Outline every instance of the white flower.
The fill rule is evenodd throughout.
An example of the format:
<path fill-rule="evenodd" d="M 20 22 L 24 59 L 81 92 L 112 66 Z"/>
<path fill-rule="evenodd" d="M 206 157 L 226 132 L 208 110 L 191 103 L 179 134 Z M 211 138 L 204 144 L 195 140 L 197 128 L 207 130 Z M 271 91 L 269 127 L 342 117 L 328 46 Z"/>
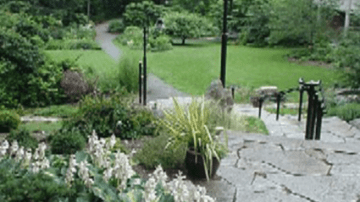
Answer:
<path fill-rule="evenodd" d="M 116 125 L 116 127 L 118 127 L 122 126 L 122 122 L 123 121 L 119 120 Z"/>
<path fill-rule="evenodd" d="M 97 144 L 98 140 L 98 138 L 95 130 L 93 130 L 92 134 L 89 138 L 88 141 L 89 149 L 89 153 L 92 153 L 96 144 Z"/>
<path fill-rule="evenodd" d="M 31 152 L 33 151 L 29 148 L 29 150 L 28 148 L 24 154 L 23 161 L 24 159 L 23 164 L 25 166 L 30 165 L 32 154 Z"/>
<path fill-rule="evenodd" d="M 71 182 L 74 180 L 73 175 L 77 171 L 76 168 L 77 164 L 75 155 L 73 154 L 71 154 L 69 160 L 69 166 L 67 170 L 65 180 L 69 187 L 70 185 L 71 187 Z"/>
<path fill-rule="evenodd" d="M 38 161 L 31 163 L 31 171 L 35 173 L 38 173 L 40 170 L 40 164 L 39 166 L 40 162 Z"/>
<path fill-rule="evenodd" d="M 38 160 L 39 158 L 39 148 L 37 148 L 34 153 L 33 158 L 34 160 Z"/>
<path fill-rule="evenodd" d="M 140 178 L 136 178 L 136 180 L 135 178 L 133 184 L 136 185 L 140 185 L 141 183 L 141 179 Z"/>
<path fill-rule="evenodd" d="M 18 148 L 18 151 L 16 153 L 15 159 L 17 162 L 23 159 L 24 153 L 24 148 L 22 145 L 19 150 Z"/>
<path fill-rule="evenodd" d="M 166 182 L 168 178 L 168 177 L 164 171 L 163 170 L 160 164 L 153 173 L 154 174 L 152 174 L 155 179 L 156 179 L 157 183 L 161 182 L 162 185 L 165 190 L 168 190 L 168 186 L 167 186 Z"/>
<path fill-rule="evenodd" d="M 7 151 L 9 147 L 9 144 L 7 140 L 4 140 L 1 145 L 0 148 L 0 156 L 2 156 L 6 155 Z"/>
<path fill-rule="evenodd" d="M 114 172 L 114 177 L 119 180 L 120 180 L 120 183 L 117 188 L 121 191 L 123 189 L 126 187 L 126 183 L 127 179 L 131 178 L 135 173 L 130 165 L 128 158 L 125 154 L 118 151 L 115 155 L 114 168 L 113 166 Z"/>
<path fill-rule="evenodd" d="M 100 141 L 99 142 L 101 147 L 105 146 L 106 140 L 104 138 L 100 138 Z"/>
<path fill-rule="evenodd" d="M 84 183 L 87 187 L 91 187 L 94 182 L 90 177 L 89 175 L 89 171 L 87 167 L 89 164 L 86 160 L 81 162 L 80 161 L 79 167 L 79 171 L 78 173 L 80 177 L 84 182 Z"/>
<path fill-rule="evenodd" d="M 5 140 L 1 143 L 3 144 L 1 145 L 3 149 L 7 150 L 9 148 L 9 144 L 7 140 Z"/>
<path fill-rule="evenodd" d="M 145 191 L 144 189 L 144 194 L 145 202 L 151 202 L 155 200 L 156 200 L 156 194 L 155 190 L 157 183 L 156 184 L 156 179 L 153 177 L 151 177 L 146 183 L 144 187 Z"/>
<path fill-rule="evenodd" d="M 183 176 L 181 171 L 179 171 L 179 172 L 176 176 L 176 177 L 171 183 L 172 186 L 170 186 L 171 192 L 174 197 L 175 202 L 179 202 L 192 201 L 188 199 L 193 197 L 192 196 L 191 197 L 188 189 L 184 182 L 185 176 Z"/>
<path fill-rule="evenodd" d="M 39 151 L 39 158 L 41 159 L 45 158 L 45 155 L 46 145 L 43 141 L 42 143 L 40 143 L 38 147 Z"/>
<path fill-rule="evenodd" d="M 5 156 L 7 152 L 7 151 L 4 147 L 0 146 L 0 156 Z"/>
<path fill-rule="evenodd" d="M 104 171 L 103 176 L 104 181 L 108 182 L 108 180 L 112 177 L 113 173 L 113 168 L 110 167 Z"/>
<path fill-rule="evenodd" d="M 45 169 L 50 168 L 50 163 L 48 159 L 47 158 L 43 158 L 43 159 L 40 163 L 40 169 Z"/>
<path fill-rule="evenodd" d="M 12 155 L 16 154 L 17 150 L 18 152 L 19 147 L 18 143 L 15 139 L 12 143 L 10 151 L 10 155 Z"/>
<path fill-rule="evenodd" d="M 66 173 L 65 180 L 65 182 L 69 185 L 67 186 L 71 186 L 71 182 L 74 180 L 73 175 L 73 173 L 69 167 Z"/>
<path fill-rule="evenodd" d="M 113 148 L 115 146 L 116 142 L 116 138 L 114 134 L 113 134 L 110 139 L 109 144 L 110 142 L 110 148 Z"/>

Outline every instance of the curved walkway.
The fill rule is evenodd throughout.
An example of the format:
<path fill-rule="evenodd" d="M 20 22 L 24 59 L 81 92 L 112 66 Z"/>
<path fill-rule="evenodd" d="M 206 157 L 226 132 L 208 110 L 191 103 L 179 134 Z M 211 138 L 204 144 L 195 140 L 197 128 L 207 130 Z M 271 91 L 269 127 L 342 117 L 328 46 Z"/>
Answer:
<path fill-rule="evenodd" d="M 148 72 L 147 84 L 148 88 L 147 89 L 147 101 L 154 101 L 158 99 L 164 99 L 175 96 L 178 97 L 190 96 L 174 88 L 170 85 L 166 83 L 154 75 Z M 107 33 L 108 23 L 103 23 L 96 26 L 96 31 L 97 35 L 95 40 L 101 46 L 103 50 L 113 58 L 118 61 L 120 59 L 122 51 L 117 48 L 111 41 L 118 35 Z"/>

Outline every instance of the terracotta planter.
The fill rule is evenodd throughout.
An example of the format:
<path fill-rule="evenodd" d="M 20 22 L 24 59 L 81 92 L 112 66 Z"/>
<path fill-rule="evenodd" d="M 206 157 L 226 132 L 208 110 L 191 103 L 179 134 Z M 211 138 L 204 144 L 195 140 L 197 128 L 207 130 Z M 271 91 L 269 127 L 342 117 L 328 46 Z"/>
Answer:
<path fill-rule="evenodd" d="M 188 150 L 186 154 L 185 163 L 186 168 L 190 177 L 197 178 L 206 178 L 206 176 L 204 167 L 203 160 L 202 156 L 198 153 L 192 150 Z M 212 178 L 215 174 L 220 165 L 220 163 L 217 158 L 213 157 L 212 170 L 212 172 L 210 176 L 208 177 Z"/>

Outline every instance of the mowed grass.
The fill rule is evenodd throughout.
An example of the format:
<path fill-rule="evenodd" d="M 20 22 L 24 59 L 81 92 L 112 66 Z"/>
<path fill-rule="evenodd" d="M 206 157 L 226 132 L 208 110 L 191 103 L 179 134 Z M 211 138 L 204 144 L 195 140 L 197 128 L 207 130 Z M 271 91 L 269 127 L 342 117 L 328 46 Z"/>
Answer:
<path fill-rule="evenodd" d="M 81 66 L 88 78 L 97 79 L 98 83 L 101 87 L 108 87 L 115 84 L 117 82 L 116 78 L 118 75 L 119 69 L 116 61 L 112 59 L 109 55 L 104 52 L 100 50 L 56 50 L 52 51 L 46 51 L 47 54 L 55 61 L 59 62 L 67 59 L 71 61 L 77 59 L 76 64 Z"/>
<path fill-rule="evenodd" d="M 21 124 L 20 127 L 22 127 L 26 129 L 31 132 L 46 131 L 44 132 L 48 133 L 59 130 L 62 126 L 62 122 L 58 121 L 60 122 L 30 122 Z"/>
<path fill-rule="evenodd" d="M 289 62 L 285 56 L 290 50 L 286 49 L 259 48 L 229 45 L 227 51 L 226 80 L 226 86 L 232 85 L 252 87 L 256 88 L 261 86 L 270 85 L 277 86 L 280 90 L 284 90 L 298 86 L 298 81 L 301 76 L 305 81 L 314 80 L 322 80 L 324 86 L 330 85 L 335 81 L 336 75 L 335 71 L 321 67 L 311 66 L 305 66 Z M 202 95 L 213 80 L 220 77 L 220 44 L 216 43 L 202 43 L 200 44 L 192 44 L 184 46 L 174 46 L 174 49 L 166 52 L 148 52 L 147 56 L 148 60 L 148 71 L 154 74 L 181 91 L 194 95 Z M 126 47 L 121 46 L 121 49 L 130 50 Z M 136 51 L 140 56 L 142 51 Z"/>

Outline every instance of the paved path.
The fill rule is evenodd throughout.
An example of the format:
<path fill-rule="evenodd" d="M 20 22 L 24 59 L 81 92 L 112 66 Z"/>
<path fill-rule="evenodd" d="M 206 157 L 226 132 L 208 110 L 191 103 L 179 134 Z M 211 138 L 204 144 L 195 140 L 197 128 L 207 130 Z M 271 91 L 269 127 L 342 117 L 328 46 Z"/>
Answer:
<path fill-rule="evenodd" d="M 209 195 L 216 198 L 218 202 L 271 202 L 275 201 L 292 202 L 360 202 L 360 130 L 336 117 L 323 118 L 321 141 L 304 141 L 305 131 L 305 116 L 301 122 L 297 122 L 297 116 L 281 115 L 279 121 L 275 120 L 276 115 L 262 110 L 262 119 L 269 131 L 269 136 L 232 131 L 228 131 L 230 154 L 222 161 L 216 177 L 209 182 L 202 180 L 192 182 L 206 187 Z M 236 104 L 233 109 L 235 113 L 243 115 L 258 116 L 258 108 L 254 108 L 250 105 Z M 163 109 L 172 107 L 172 99 L 162 99 L 156 101 L 158 108 Z M 178 98 L 179 103 L 186 104 L 191 102 L 191 98 Z M 155 101 L 149 104 L 154 105 Z"/>
<path fill-rule="evenodd" d="M 150 101 L 154 101 L 158 99 L 166 99 L 173 96 L 189 96 L 184 93 L 179 91 L 163 81 L 154 75 L 150 73 L 149 72 L 147 80 L 148 82 L 147 96 L 147 100 Z M 121 50 L 118 49 L 112 42 L 113 39 L 116 38 L 116 35 L 108 33 L 107 31 L 108 25 L 107 23 L 103 23 L 96 26 L 96 32 L 97 34 L 96 39 L 97 43 L 99 43 L 103 50 L 113 58 L 118 61 L 121 56 Z M 149 67 L 152 64 L 148 64 Z"/>
<path fill-rule="evenodd" d="M 229 146 L 230 152 L 227 158 L 223 159 L 217 174 L 218 178 L 208 182 L 199 182 L 207 187 L 211 195 L 217 197 L 217 201 L 231 201 L 235 202 L 246 201 L 257 201 L 312 202 L 341 202 L 360 201 L 360 130 L 359 130 L 336 117 L 323 118 L 321 141 L 304 140 L 305 120 L 299 123 L 296 116 L 280 116 L 279 122 L 275 120 L 275 115 L 262 110 L 262 118 L 269 131 L 269 136 L 233 132 L 229 132 Z M 234 109 L 237 113 L 257 116 L 259 110 L 248 105 L 235 105 Z"/>

